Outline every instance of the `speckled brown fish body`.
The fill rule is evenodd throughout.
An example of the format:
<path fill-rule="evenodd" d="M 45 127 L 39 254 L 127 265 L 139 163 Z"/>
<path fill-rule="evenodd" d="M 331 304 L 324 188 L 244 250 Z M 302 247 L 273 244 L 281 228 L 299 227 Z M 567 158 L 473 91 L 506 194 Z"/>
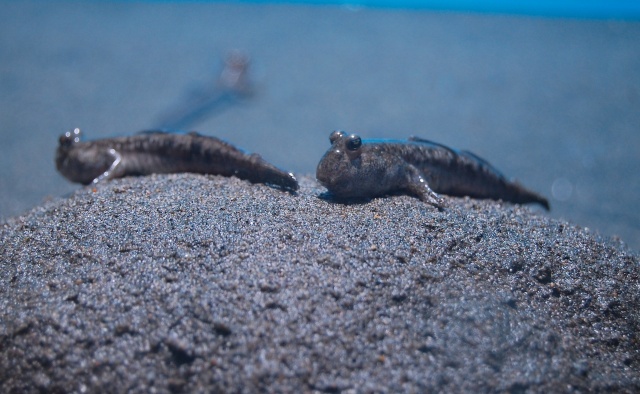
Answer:
<path fill-rule="evenodd" d="M 361 140 L 359 136 L 336 131 L 329 137 L 332 145 L 318 164 L 316 178 L 337 198 L 369 198 L 396 192 L 405 192 L 418 196 L 421 200 L 439 206 L 443 203 L 437 193 L 455 196 L 467 196 L 475 198 L 501 200 L 516 203 L 537 203 L 549 209 L 548 201 L 543 197 L 523 187 L 516 182 L 509 181 L 486 161 L 469 152 L 457 151 L 433 142 L 414 137 L 406 141 L 388 140 Z"/>
<path fill-rule="evenodd" d="M 185 134 L 168 133 L 157 131 L 145 132 L 132 136 L 81 142 L 79 128 L 61 135 L 59 146 L 56 153 L 56 167 L 70 181 L 86 184 L 95 183 L 103 179 L 110 179 L 132 175 L 146 175 L 154 173 L 174 173 L 187 172 L 228 176 L 234 176 L 255 183 L 263 183 L 277 186 L 290 191 L 298 190 L 298 184 L 293 174 L 282 171 L 264 160 L 257 154 L 248 154 L 228 143 L 214 137 L 204 136 L 193 132 Z"/>

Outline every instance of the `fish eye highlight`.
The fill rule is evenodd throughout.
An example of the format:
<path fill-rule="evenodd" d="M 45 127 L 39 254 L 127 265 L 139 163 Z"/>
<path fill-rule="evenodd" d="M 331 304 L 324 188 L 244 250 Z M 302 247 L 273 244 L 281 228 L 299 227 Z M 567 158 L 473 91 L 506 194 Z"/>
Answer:
<path fill-rule="evenodd" d="M 355 151 L 361 147 L 362 143 L 361 139 L 359 136 L 355 135 L 351 135 L 347 141 L 346 144 L 347 149 L 351 151 Z"/>
<path fill-rule="evenodd" d="M 337 130 L 335 131 L 333 131 L 330 136 L 330 141 L 332 145 L 336 140 L 345 136 L 346 135 L 343 131 Z"/>

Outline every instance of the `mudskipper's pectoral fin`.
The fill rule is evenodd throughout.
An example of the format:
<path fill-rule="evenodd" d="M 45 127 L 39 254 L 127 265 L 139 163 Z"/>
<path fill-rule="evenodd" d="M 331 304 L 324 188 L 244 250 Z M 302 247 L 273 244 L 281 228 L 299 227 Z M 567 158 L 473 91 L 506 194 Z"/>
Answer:
<path fill-rule="evenodd" d="M 430 188 L 423 175 L 416 168 L 412 168 L 408 177 L 406 188 L 409 192 L 419 197 L 424 202 L 432 205 L 440 209 L 444 208 L 444 202 L 442 198 Z"/>
<path fill-rule="evenodd" d="M 122 156 L 114 149 L 110 149 L 106 152 L 113 160 L 109 168 L 93 180 L 92 183 L 95 184 L 103 180 L 107 180 L 123 176 L 124 168 L 120 165 L 122 161 Z"/>

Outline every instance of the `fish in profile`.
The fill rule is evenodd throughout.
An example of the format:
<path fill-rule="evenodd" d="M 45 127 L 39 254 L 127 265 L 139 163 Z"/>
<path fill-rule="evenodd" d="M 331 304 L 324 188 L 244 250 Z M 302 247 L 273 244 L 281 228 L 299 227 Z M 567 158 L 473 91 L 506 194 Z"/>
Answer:
<path fill-rule="evenodd" d="M 182 134 L 157 131 L 147 131 L 131 136 L 82 142 L 80 129 L 77 128 L 60 136 L 55 160 L 58 171 L 70 181 L 86 184 L 96 183 L 105 180 L 133 175 L 147 175 L 155 173 L 177 173 L 186 172 L 229 176 L 233 176 L 255 183 L 262 183 L 279 187 L 294 193 L 298 188 L 298 183 L 293 174 L 281 170 L 264 160 L 257 154 L 249 154 L 222 140 L 193 132 Z"/>
<path fill-rule="evenodd" d="M 468 151 L 458 151 L 437 143 L 416 137 L 412 137 L 405 141 L 393 140 L 362 140 L 358 135 L 346 133 L 342 131 L 334 131 L 330 136 L 331 148 L 324 154 L 317 167 L 316 178 L 335 197 L 345 199 L 370 198 L 396 192 L 404 192 L 418 197 L 423 201 L 442 208 L 442 200 L 438 193 L 454 196 L 468 196 L 473 198 L 501 200 L 514 203 L 536 203 L 549 210 L 549 203 L 544 197 L 523 187 L 518 183 L 509 180 L 485 160 Z"/>

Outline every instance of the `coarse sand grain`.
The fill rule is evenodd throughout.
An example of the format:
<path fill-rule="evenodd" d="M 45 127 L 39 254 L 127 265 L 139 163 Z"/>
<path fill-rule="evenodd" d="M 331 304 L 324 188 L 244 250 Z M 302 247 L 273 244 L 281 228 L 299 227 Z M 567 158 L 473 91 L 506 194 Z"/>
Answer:
<path fill-rule="evenodd" d="M 183 174 L 121 179 L 81 189 L 64 199 L 56 199 L 2 224 L 0 259 L 0 392 L 29 392 L 488 392 L 640 391 L 640 325 L 639 256 L 617 241 L 601 238 L 573 225 L 546 217 L 540 210 L 492 201 L 446 197 L 447 208 L 440 211 L 409 196 L 395 196 L 352 204 L 338 204 L 323 196 L 324 190 L 310 177 L 300 177 L 301 189 L 297 195 L 231 178 Z"/>

